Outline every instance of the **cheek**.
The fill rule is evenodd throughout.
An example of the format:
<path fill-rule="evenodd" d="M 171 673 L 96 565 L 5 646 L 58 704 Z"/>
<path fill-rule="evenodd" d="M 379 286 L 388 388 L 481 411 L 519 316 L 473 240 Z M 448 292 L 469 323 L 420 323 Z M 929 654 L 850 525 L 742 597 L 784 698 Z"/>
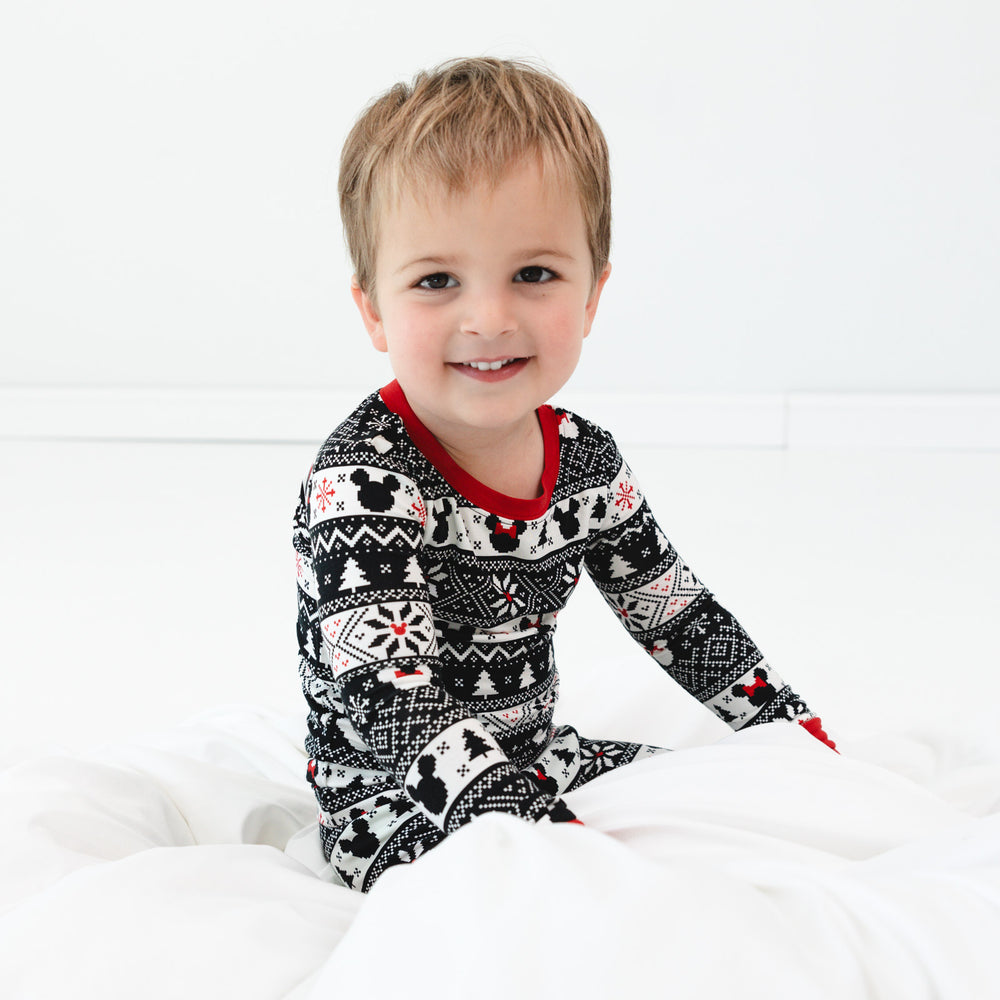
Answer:
<path fill-rule="evenodd" d="M 407 357 L 416 360 L 430 360 L 430 354 L 440 348 L 447 336 L 440 316 L 419 308 L 395 311 L 385 326 L 390 349 L 400 357 Z"/>
<path fill-rule="evenodd" d="M 586 324 L 585 310 L 575 298 L 571 301 L 553 301 L 550 306 L 539 315 L 544 328 L 548 330 L 553 340 L 570 344 L 580 339 Z"/>

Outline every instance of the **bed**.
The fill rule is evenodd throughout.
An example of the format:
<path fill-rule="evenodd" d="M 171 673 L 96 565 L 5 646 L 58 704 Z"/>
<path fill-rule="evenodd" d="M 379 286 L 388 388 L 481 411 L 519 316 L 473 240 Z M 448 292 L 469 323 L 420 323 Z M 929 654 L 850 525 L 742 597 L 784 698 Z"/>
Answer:
<path fill-rule="evenodd" d="M 794 724 L 773 723 L 725 736 L 692 720 L 685 747 L 604 775 L 566 800 L 587 825 L 531 825 L 503 816 L 482 816 L 414 864 L 389 870 L 367 897 L 327 882 L 301 746 L 301 718 L 234 704 L 147 737 L 81 755 L 40 757 L 18 763 L 0 774 L 2 898 L 0 978 L 4 997 L 217 997 L 313 999 L 340 996 L 496 997 L 570 995 L 589 997 L 760 997 L 987 998 L 998 994 L 993 948 L 1000 937 L 1000 761 L 995 747 L 911 732 L 856 740 L 838 756 Z"/>

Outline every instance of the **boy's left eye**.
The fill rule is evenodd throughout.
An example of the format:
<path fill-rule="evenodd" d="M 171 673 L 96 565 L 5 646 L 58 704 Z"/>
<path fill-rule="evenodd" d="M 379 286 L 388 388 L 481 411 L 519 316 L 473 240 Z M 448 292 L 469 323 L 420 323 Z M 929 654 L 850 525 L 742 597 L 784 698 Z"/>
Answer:
<path fill-rule="evenodd" d="M 549 281 L 556 277 L 555 273 L 548 269 L 540 266 L 529 266 L 518 271 L 513 280 L 528 283 L 544 283 Z"/>

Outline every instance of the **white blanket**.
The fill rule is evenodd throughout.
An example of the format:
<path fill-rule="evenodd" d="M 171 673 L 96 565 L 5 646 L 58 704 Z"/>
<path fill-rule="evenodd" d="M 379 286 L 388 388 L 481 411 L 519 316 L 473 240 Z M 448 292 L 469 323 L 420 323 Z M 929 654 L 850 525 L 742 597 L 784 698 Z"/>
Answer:
<path fill-rule="evenodd" d="M 5 998 L 213 998 L 321 1000 L 339 996 L 497 998 L 544 996 L 714 998 L 986 998 L 1000 996 L 995 954 L 1000 931 L 1000 753 L 931 737 L 875 737 L 838 757 L 795 725 L 773 724 L 627 766 L 566 797 L 586 825 L 533 826 L 502 816 L 482 816 L 414 864 L 389 870 L 367 898 L 324 881 L 301 745 L 301 721 L 234 707 L 157 737 L 78 758 L 53 757 L 21 763 L 0 774 L 0 991 Z"/>

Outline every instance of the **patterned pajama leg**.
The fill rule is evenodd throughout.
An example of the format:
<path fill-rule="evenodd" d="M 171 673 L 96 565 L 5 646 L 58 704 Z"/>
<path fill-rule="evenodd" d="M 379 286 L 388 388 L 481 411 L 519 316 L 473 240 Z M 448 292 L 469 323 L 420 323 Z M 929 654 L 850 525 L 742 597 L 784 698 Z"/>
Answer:
<path fill-rule="evenodd" d="M 411 862 L 441 842 L 446 836 L 422 814 L 402 790 L 380 793 L 374 806 L 339 830 L 320 827 L 324 849 L 339 880 L 349 888 L 368 892 L 383 872 L 391 866 Z M 558 796 L 577 788 L 610 770 L 669 750 L 664 748 L 628 742 L 581 738 L 573 727 L 562 726 L 541 754 L 524 770 L 548 793 Z"/>
<path fill-rule="evenodd" d="M 368 892 L 378 877 L 390 866 L 412 861 L 444 839 L 445 834 L 426 818 L 402 790 L 386 792 L 378 797 L 379 804 L 338 831 L 320 827 L 324 849 L 339 880 L 349 888 Z"/>
<path fill-rule="evenodd" d="M 609 770 L 623 766 L 632 762 L 669 751 L 669 749 L 643 744 L 620 741 L 586 739 L 570 726 L 558 727 L 554 737 L 532 765 L 527 769 L 545 789 L 555 795 L 561 795 L 578 788 Z"/>

